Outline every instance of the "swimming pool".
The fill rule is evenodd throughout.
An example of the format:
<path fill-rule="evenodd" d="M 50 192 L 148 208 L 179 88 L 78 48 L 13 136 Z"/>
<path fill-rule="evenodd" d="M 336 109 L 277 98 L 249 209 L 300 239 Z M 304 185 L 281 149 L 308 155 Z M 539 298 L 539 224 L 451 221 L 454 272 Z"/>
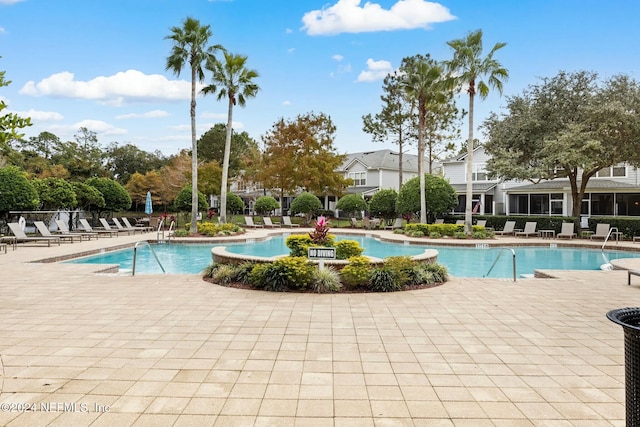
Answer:
<path fill-rule="evenodd" d="M 374 238 L 361 236 L 337 236 L 336 240 L 349 239 L 358 241 L 365 250 L 366 255 L 381 258 L 400 255 L 409 256 L 423 253 L 425 249 L 436 249 L 438 253 L 438 262 L 446 266 L 452 276 L 463 277 L 484 277 L 498 256 L 503 253 L 488 277 L 497 278 L 509 278 L 513 276 L 512 256 L 510 252 L 500 248 L 480 248 L 413 245 L 382 242 Z M 211 251 L 212 246 L 225 246 L 229 252 L 244 253 L 249 255 L 268 256 L 288 253 L 284 240 L 287 236 L 275 236 L 264 242 L 205 244 L 161 244 L 152 245 L 168 274 L 198 274 L 212 262 Z M 600 266 L 614 259 L 636 257 L 640 255 L 634 252 L 593 250 L 581 248 L 521 247 L 515 247 L 517 262 L 517 275 L 533 274 L 535 269 L 598 270 Z M 133 249 L 126 249 L 65 261 L 69 263 L 116 264 L 120 266 L 120 271 L 128 271 L 132 270 Z M 136 274 L 160 274 L 161 270 L 148 248 L 142 247 L 138 249 Z"/>

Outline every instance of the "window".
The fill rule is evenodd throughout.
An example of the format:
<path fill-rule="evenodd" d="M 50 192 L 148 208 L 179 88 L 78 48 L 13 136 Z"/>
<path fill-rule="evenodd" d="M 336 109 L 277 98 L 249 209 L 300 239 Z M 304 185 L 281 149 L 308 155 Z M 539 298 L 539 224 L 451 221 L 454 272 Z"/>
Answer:
<path fill-rule="evenodd" d="M 483 164 L 473 164 L 472 181 L 487 181 L 488 177 L 487 176 L 486 168 L 486 164 L 481 163 Z"/>
<path fill-rule="evenodd" d="M 626 166 L 622 165 L 623 166 L 614 166 L 602 169 L 596 173 L 596 177 L 600 178 L 617 177 L 626 177 Z"/>
<path fill-rule="evenodd" d="M 348 178 L 352 179 L 354 183 L 353 185 L 356 186 L 366 186 L 366 172 L 349 172 L 348 174 Z"/>
<path fill-rule="evenodd" d="M 614 205 L 614 198 L 612 193 L 591 193 L 591 215 L 614 215 L 613 203 Z"/>
<path fill-rule="evenodd" d="M 530 194 L 530 214 L 537 215 L 545 215 L 549 213 L 549 194 Z"/>
<path fill-rule="evenodd" d="M 563 215 L 563 212 L 564 198 L 563 194 L 558 193 L 556 194 L 551 194 L 550 197 L 550 202 L 551 214 L 554 215 Z"/>

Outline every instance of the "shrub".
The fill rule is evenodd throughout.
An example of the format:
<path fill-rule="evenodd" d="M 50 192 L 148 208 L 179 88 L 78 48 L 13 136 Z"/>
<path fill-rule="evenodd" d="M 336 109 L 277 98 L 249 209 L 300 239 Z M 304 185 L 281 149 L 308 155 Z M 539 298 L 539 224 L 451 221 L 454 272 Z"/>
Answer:
<path fill-rule="evenodd" d="M 176 197 L 174 201 L 174 205 L 177 210 L 187 212 L 191 211 L 192 205 L 192 185 L 187 185 L 182 188 Z M 207 198 L 202 192 L 198 191 L 198 211 L 205 211 L 208 207 Z"/>
<path fill-rule="evenodd" d="M 442 236 L 439 232 L 435 231 L 431 232 L 429 236 L 431 238 L 437 239 L 435 238 L 441 238 Z M 419 231 L 418 233 L 420 233 Z"/>
<path fill-rule="evenodd" d="M 252 262 L 247 261 L 237 266 L 235 270 L 235 281 L 241 283 L 246 284 L 250 283 L 249 278 L 252 271 L 256 264 Z"/>
<path fill-rule="evenodd" d="M 344 196 L 339 199 L 336 205 L 336 209 L 340 210 L 344 212 L 351 217 L 355 216 L 359 212 L 367 210 L 367 203 L 361 194 L 349 194 Z"/>
<path fill-rule="evenodd" d="M 349 263 L 339 272 L 344 285 L 352 288 L 365 285 L 369 282 L 370 270 L 370 263 L 368 258 L 363 256 L 356 256 L 348 259 Z"/>
<path fill-rule="evenodd" d="M 202 273 L 204 278 L 211 278 L 217 269 L 221 267 L 224 264 L 216 263 L 215 262 L 205 267 Z"/>
<path fill-rule="evenodd" d="M 290 256 L 296 257 L 307 256 L 308 249 L 313 243 L 312 238 L 308 235 L 291 235 L 286 238 L 286 244 L 290 251 Z"/>
<path fill-rule="evenodd" d="M 283 267 L 283 271 L 287 278 L 287 286 L 290 288 L 306 289 L 309 284 L 311 283 L 313 272 L 315 268 L 314 264 L 308 261 L 307 257 L 294 257 L 289 256 L 281 258 L 272 263 Z"/>
<path fill-rule="evenodd" d="M 279 204 L 277 200 L 271 196 L 261 196 L 254 202 L 254 209 L 257 213 L 261 215 L 265 215 L 279 208 Z"/>
<path fill-rule="evenodd" d="M 434 281 L 438 283 L 445 283 L 448 279 L 448 273 L 446 267 L 440 264 L 434 263 L 424 264 L 423 263 L 425 271 L 430 271 L 433 275 Z"/>
<path fill-rule="evenodd" d="M 436 283 L 433 272 L 426 268 L 427 264 L 418 263 L 414 268 L 412 275 L 414 285 L 431 285 Z"/>
<path fill-rule="evenodd" d="M 241 232 L 242 228 L 235 224 L 228 223 L 224 224 L 215 224 L 211 222 L 197 222 L 197 228 L 199 233 L 204 234 L 211 237 L 221 235 L 229 235 Z"/>
<path fill-rule="evenodd" d="M 227 193 L 227 212 L 233 214 L 239 214 L 244 212 L 245 206 L 244 202 L 241 197 L 234 193 Z"/>
<path fill-rule="evenodd" d="M 305 214 L 306 224 L 309 224 L 311 217 L 316 213 L 322 209 L 322 204 L 318 197 L 312 194 L 307 192 L 303 192 L 295 198 L 292 202 L 290 207 L 293 215 L 300 213 Z"/>
<path fill-rule="evenodd" d="M 236 272 L 234 266 L 230 265 L 222 265 L 212 274 L 211 278 L 218 284 L 226 286 L 235 281 L 235 276 Z"/>
<path fill-rule="evenodd" d="M 370 279 L 370 289 L 377 292 L 391 292 L 401 290 L 402 287 L 395 271 L 388 267 L 385 266 L 376 268 L 371 272 Z"/>
<path fill-rule="evenodd" d="M 467 237 L 466 233 L 463 231 L 456 231 L 455 233 L 454 231 L 453 237 L 457 239 L 466 239 Z"/>
<path fill-rule="evenodd" d="M 289 278 L 288 280 L 286 268 L 283 264 L 274 263 L 272 263 L 257 265 L 252 271 L 251 276 L 251 280 L 254 285 L 259 288 L 267 291 L 278 292 L 284 292 L 288 290 Z"/>
<path fill-rule="evenodd" d="M 186 237 L 190 236 L 190 234 L 189 230 L 183 229 L 177 229 L 173 231 L 173 236 L 176 237 Z"/>
<path fill-rule="evenodd" d="M 335 244 L 336 250 L 336 258 L 342 260 L 361 255 L 363 250 L 358 241 L 345 239 L 340 241 Z"/>
<path fill-rule="evenodd" d="M 329 266 L 322 269 L 315 269 L 313 270 L 311 286 L 314 292 L 321 293 L 337 292 L 343 286 L 340 282 L 340 274 L 333 268 Z"/>
<path fill-rule="evenodd" d="M 254 266 L 250 272 L 248 278 L 251 285 L 258 289 L 264 289 L 266 281 L 265 276 L 268 269 L 274 264 L 268 263 L 259 263 Z"/>
<path fill-rule="evenodd" d="M 410 284 L 413 283 L 413 274 L 416 263 L 410 257 L 404 256 L 393 256 L 385 259 L 384 266 L 392 271 L 396 277 L 399 287 L 401 288 Z"/>
<path fill-rule="evenodd" d="M 387 221 L 391 221 L 396 218 L 396 204 L 398 193 L 392 189 L 382 189 L 374 194 L 371 199 L 369 209 L 372 215 L 383 218 Z"/>

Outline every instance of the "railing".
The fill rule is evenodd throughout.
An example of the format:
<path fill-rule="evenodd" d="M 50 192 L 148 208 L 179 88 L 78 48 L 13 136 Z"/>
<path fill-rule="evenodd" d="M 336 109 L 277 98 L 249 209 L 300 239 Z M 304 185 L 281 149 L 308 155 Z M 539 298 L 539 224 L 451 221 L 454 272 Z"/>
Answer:
<path fill-rule="evenodd" d="M 137 249 L 139 245 L 144 245 L 148 246 L 151 251 L 151 252 L 161 269 L 163 273 L 167 273 L 166 272 L 164 268 L 154 250 L 152 246 L 146 241 L 140 241 L 135 244 L 134 248 L 133 263 L 132 272 L 132 276 L 135 276 L 136 265 L 137 255 Z"/>
<path fill-rule="evenodd" d="M 155 239 L 159 242 L 161 240 L 160 236 L 162 236 L 162 240 L 164 240 L 164 217 L 159 223 L 157 231 L 157 239 Z"/>
<path fill-rule="evenodd" d="M 170 226 L 168 232 L 168 242 L 170 243 L 172 235 L 172 231 L 174 227 L 175 223 L 176 222 L 172 220 L 170 224 Z"/>
<path fill-rule="evenodd" d="M 601 249 L 604 250 L 605 246 L 611 235 L 615 232 L 616 238 L 616 244 L 618 244 L 619 240 L 619 232 L 617 227 L 611 227 L 604 241 Z"/>
<path fill-rule="evenodd" d="M 491 266 L 489 270 L 483 277 L 487 277 L 491 272 L 495 266 L 502 255 L 503 251 L 507 250 L 511 251 L 513 259 L 513 281 L 516 282 L 516 256 L 515 251 L 511 248 L 497 248 L 501 250 L 495 260 Z"/>

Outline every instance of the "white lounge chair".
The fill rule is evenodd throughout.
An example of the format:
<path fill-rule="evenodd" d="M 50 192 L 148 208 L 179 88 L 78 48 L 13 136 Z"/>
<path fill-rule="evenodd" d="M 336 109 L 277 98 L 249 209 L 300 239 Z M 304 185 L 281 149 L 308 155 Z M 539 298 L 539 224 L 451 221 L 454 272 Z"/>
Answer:
<path fill-rule="evenodd" d="M 444 219 L 440 218 L 439 219 L 435 219 L 434 225 L 435 224 L 444 224 Z"/>
<path fill-rule="evenodd" d="M 465 224 L 465 220 L 456 220 L 456 223 L 454 224 L 459 225 L 463 225 Z"/>
<path fill-rule="evenodd" d="M 601 223 L 596 225 L 596 228 L 595 233 L 590 236 L 590 239 L 606 239 L 609 233 L 610 229 L 610 224 L 605 224 Z"/>
<path fill-rule="evenodd" d="M 265 227 L 261 224 L 256 224 L 253 222 L 253 218 L 250 216 L 246 216 L 244 217 L 245 223 L 245 225 L 250 228 L 263 228 Z"/>
<path fill-rule="evenodd" d="M 27 236 L 18 223 L 8 223 L 9 228 L 15 237 L 18 243 L 25 242 L 33 242 L 46 243 L 50 247 L 52 242 L 56 243 L 60 246 L 60 238 L 56 236 L 50 237 L 31 236 Z"/>
<path fill-rule="evenodd" d="M 82 225 L 84 231 L 93 232 L 98 233 L 98 236 L 107 236 L 109 237 L 118 236 L 119 232 L 116 230 L 110 229 L 106 230 L 96 229 L 94 230 L 87 220 L 87 219 L 84 218 L 79 220 L 81 225 Z"/>
<path fill-rule="evenodd" d="M 514 235 L 515 233 L 515 226 L 516 222 L 514 221 L 506 221 L 503 230 L 493 232 L 495 233 L 493 234 L 500 235 Z"/>
<path fill-rule="evenodd" d="M 263 221 L 264 227 L 271 228 L 276 228 L 280 227 L 280 223 L 274 224 L 272 221 L 270 217 L 263 217 Z"/>
<path fill-rule="evenodd" d="M 153 227 L 136 222 L 136 224 L 132 225 L 126 217 L 121 218 L 123 222 L 125 227 L 130 229 L 139 230 L 142 232 L 148 232 L 153 231 Z"/>
<path fill-rule="evenodd" d="M 99 235 L 97 232 L 81 231 L 70 231 L 66 223 L 62 220 L 56 219 L 55 222 L 58 228 L 58 233 L 62 235 L 77 235 L 81 237 L 81 240 L 91 240 L 92 236 L 98 239 Z"/>
<path fill-rule="evenodd" d="M 403 228 L 403 219 L 401 218 L 396 218 L 393 224 L 391 225 L 386 225 L 385 224 L 384 229 L 389 229 L 393 230 L 395 229 L 399 229 Z"/>
<path fill-rule="evenodd" d="M 523 231 L 517 232 L 515 234 L 516 237 L 525 237 L 536 236 L 539 234 L 536 230 L 537 226 L 537 222 L 525 222 L 525 227 Z"/>
<path fill-rule="evenodd" d="M 72 243 L 76 241 L 82 241 L 82 237 L 79 235 L 62 235 L 54 236 L 50 231 L 47 225 L 42 221 L 34 221 L 34 225 L 35 225 L 39 233 L 44 237 L 50 238 L 55 237 L 59 237 L 61 241 Z"/>
<path fill-rule="evenodd" d="M 282 219 L 283 223 L 282 226 L 291 228 L 300 227 L 300 226 L 301 225 L 292 223 L 290 216 L 283 216 Z"/>
<path fill-rule="evenodd" d="M 561 238 L 567 238 L 572 239 L 573 237 L 577 237 L 577 233 L 575 231 L 575 224 L 573 223 L 566 222 L 562 224 L 562 225 L 560 233 L 558 233 L 556 237 Z"/>
<path fill-rule="evenodd" d="M 121 228 L 123 229 L 115 228 L 111 227 L 107 220 L 104 218 L 99 218 L 100 224 L 101 222 L 103 230 L 115 231 L 119 233 L 127 233 L 127 235 L 133 234 L 135 232 L 125 229 Z M 113 222 L 116 223 L 116 221 Z"/>
<path fill-rule="evenodd" d="M 131 226 L 126 227 L 121 224 L 118 219 L 119 218 L 112 218 L 112 219 L 115 225 L 118 230 L 123 232 L 126 231 L 130 234 L 134 234 L 137 232 L 143 233 L 143 230 L 139 228 L 137 229 Z"/>

